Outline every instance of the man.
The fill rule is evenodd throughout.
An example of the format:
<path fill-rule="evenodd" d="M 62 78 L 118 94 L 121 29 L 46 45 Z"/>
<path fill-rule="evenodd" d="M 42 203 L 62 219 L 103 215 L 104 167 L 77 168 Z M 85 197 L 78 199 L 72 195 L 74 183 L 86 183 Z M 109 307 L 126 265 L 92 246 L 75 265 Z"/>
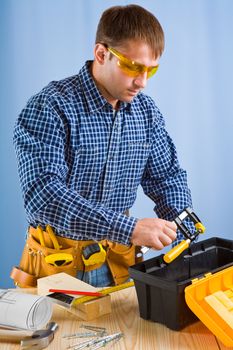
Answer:
<path fill-rule="evenodd" d="M 176 224 L 172 221 L 185 208 L 191 206 L 191 198 L 186 179 L 186 172 L 180 168 L 174 145 L 165 128 L 163 117 L 151 98 L 142 93 L 148 79 L 156 73 L 164 46 L 164 33 L 158 21 L 148 10 L 136 5 L 110 7 L 102 15 L 97 30 L 94 52 L 94 61 L 88 61 L 77 75 L 57 82 L 52 82 L 40 92 L 31 98 L 17 120 L 14 137 L 18 160 L 20 177 L 28 222 L 31 227 L 31 233 L 37 242 L 41 242 L 33 227 L 51 225 L 61 246 L 65 247 L 74 246 L 77 250 L 75 266 L 78 277 L 95 286 L 104 286 L 121 283 L 128 279 L 128 266 L 135 263 L 136 246 L 147 246 L 159 250 L 170 244 L 176 239 Z M 159 218 L 138 219 L 127 215 L 135 200 L 137 188 L 141 184 L 145 193 L 155 202 L 155 210 Z M 91 264 L 87 263 L 91 256 L 97 260 Z M 179 232 L 177 242 L 182 238 Z M 103 252 L 104 258 L 98 260 Z M 101 246 L 97 246 L 96 242 L 101 242 Z"/>

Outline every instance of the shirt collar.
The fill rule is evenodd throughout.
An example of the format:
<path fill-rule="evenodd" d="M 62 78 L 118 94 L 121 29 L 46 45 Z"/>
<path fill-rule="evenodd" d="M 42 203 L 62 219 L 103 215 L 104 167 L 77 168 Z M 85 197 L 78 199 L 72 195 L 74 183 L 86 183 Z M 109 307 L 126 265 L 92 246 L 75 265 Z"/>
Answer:
<path fill-rule="evenodd" d="M 87 61 L 84 66 L 83 66 L 79 72 L 79 79 L 83 89 L 90 112 L 95 112 L 105 107 L 106 108 L 110 110 L 112 107 L 107 101 L 101 94 L 96 85 L 90 72 L 90 67 L 93 61 Z M 129 109 L 130 111 L 132 103 L 121 102 L 120 109 L 120 110 L 125 109 Z"/>

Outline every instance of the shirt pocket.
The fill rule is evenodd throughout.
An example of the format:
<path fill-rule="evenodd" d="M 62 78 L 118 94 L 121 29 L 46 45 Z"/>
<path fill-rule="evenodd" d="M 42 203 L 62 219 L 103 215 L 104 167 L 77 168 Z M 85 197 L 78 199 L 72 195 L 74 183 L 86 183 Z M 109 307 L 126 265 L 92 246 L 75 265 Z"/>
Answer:
<path fill-rule="evenodd" d="M 73 162 L 71 167 L 70 182 L 70 186 L 75 190 L 79 192 L 82 196 L 87 197 L 88 195 L 96 184 L 100 175 L 103 164 L 104 159 L 104 155 L 101 147 L 97 146 L 86 145 L 82 145 L 74 151 L 73 156 Z"/>
<path fill-rule="evenodd" d="M 127 190 L 132 191 L 136 190 L 139 185 L 141 181 L 142 176 L 145 169 L 146 163 L 148 159 L 150 151 L 150 143 L 143 141 L 137 141 L 133 142 L 129 142 L 128 145 L 126 155 L 127 153 L 127 164 L 125 174 L 124 185 Z"/>

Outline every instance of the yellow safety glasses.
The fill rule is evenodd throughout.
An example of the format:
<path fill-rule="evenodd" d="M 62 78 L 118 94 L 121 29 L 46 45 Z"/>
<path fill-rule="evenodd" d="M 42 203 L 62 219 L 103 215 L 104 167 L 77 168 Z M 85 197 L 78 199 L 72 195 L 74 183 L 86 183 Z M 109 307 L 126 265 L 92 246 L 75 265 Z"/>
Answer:
<path fill-rule="evenodd" d="M 142 64 L 138 63 L 127 58 L 116 50 L 112 48 L 108 47 L 108 51 L 118 58 L 118 62 L 117 63 L 120 69 L 129 76 L 133 77 L 137 77 L 137 76 L 146 72 L 147 72 L 147 79 L 150 78 L 157 72 L 159 65 L 155 66 L 146 66 Z"/>

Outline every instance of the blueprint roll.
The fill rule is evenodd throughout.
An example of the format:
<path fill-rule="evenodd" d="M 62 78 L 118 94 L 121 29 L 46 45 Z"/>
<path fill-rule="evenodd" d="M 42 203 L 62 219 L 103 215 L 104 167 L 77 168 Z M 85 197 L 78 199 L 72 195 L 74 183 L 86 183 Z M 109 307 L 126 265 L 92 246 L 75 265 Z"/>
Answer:
<path fill-rule="evenodd" d="M 52 303 L 47 297 L 24 293 L 12 290 L 0 289 L 0 326 L 5 327 L 28 330 L 36 330 L 45 327 L 51 318 L 52 314 Z"/>

